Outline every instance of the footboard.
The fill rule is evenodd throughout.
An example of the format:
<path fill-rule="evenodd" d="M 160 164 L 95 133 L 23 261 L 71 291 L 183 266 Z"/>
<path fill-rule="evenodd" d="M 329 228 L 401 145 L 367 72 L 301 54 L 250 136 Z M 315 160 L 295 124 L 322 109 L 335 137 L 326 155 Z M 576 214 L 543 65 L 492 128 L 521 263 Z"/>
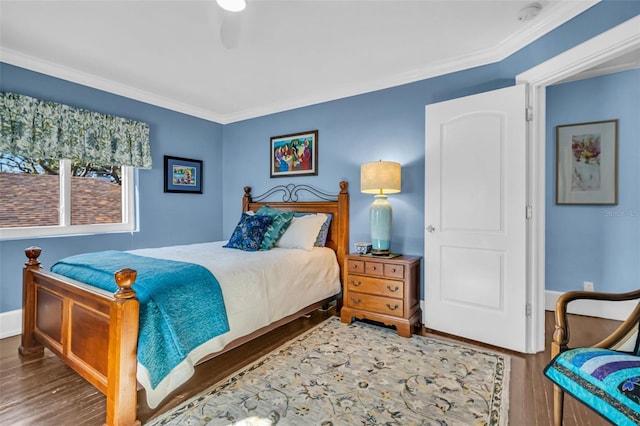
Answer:
<path fill-rule="evenodd" d="M 24 250 L 27 258 L 23 273 L 23 329 L 21 345 L 19 351 L 21 355 L 42 354 L 46 346 L 106 396 L 106 424 L 119 426 L 140 424 L 136 417 L 137 401 L 136 359 L 139 313 L 139 303 L 132 288 L 137 272 L 128 268 L 115 272 L 115 280 L 120 290 L 112 294 L 76 281 L 42 269 L 38 260 L 41 250 L 35 246 Z"/>

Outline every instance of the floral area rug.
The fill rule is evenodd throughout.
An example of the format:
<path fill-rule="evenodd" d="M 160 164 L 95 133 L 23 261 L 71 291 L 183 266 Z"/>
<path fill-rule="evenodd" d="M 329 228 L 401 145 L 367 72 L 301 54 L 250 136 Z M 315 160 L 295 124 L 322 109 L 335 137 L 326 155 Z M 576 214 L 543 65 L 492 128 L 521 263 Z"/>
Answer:
<path fill-rule="evenodd" d="M 396 425 L 506 425 L 508 421 L 508 386 L 510 363 L 509 356 L 482 349 L 415 335 L 410 338 L 399 337 L 394 330 L 359 322 L 344 324 L 336 317 L 332 317 L 301 336 L 287 343 L 247 368 L 149 423 L 153 426 L 170 425 L 368 425 L 376 424 Z"/>

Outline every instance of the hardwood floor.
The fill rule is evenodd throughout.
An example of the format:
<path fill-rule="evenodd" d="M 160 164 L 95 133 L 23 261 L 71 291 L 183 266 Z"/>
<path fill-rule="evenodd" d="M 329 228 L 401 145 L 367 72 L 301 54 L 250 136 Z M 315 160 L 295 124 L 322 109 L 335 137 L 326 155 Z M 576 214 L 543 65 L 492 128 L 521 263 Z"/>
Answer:
<path fill-rule="evenodd" d="M 44 357 L 20 357 L 17 350 L 20 340 L 19 336 L 0 340 L 0 425 L 101 425 L 104 420 L 105 397 L 47 350 Z M 139 407 L 139 415 L 143 423 L 154 416 L 175 406 L 202 390 L 232 374 L 236 370 L 258 359 L 277 347 L 327 318 L 332 312 L 315 311 L 310 317 L 298 320 L 246 345 L 240 347 L 218 358 L 215 363 L 206 363 L 198 367 L 194 379 L 188 384 L 179 389 L 156 412 L 144 407 Z M 511 357 L 510 411 L 509 425 L 544 426 L 552 425 L 552 388 L 550 382 L 543 377 L 542 370 L 550 358 L 547 337 L 547 347 L 545 352 L 529 355 L 507 352 Z M 599 340 L 617 327 L 618 322 L 609 320 L 580 316 L 570 316 L 572 346 L 587 345 Z M 599 416 L 567 396 L 565 400 L 565 426 L 608 425 Z M 553 330 L 553 313 L 546 312 L 546 335 L 550 337 Z M 422 331 L 426 335 L 436 335 Z M 438 335 L 443 338 L 451 337 Z"/>

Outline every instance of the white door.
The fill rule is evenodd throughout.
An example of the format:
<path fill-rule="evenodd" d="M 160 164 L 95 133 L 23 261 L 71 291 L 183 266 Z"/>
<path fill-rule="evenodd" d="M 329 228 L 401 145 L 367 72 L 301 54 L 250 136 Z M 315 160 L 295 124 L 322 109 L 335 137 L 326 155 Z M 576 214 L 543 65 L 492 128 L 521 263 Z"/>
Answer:
<path fill-rule="evenodd" d="M 527 333 L 526 308 L 526 120 L 525 112 L 526 86 L 521 85 L 426 106 L 425 223 L 425 303 L 424 324 L 428 328 L 525 353 Z"/>

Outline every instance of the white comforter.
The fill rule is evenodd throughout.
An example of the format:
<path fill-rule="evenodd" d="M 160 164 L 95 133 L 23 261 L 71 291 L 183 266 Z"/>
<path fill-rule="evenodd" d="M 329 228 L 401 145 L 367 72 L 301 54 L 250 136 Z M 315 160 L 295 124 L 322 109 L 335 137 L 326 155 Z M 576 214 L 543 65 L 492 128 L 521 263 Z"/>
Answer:
<path fill-rule="evenodd" d="M 155 389 L 151 389 L 148 371 L 138 363 L 137 379 L 145 389 L 149 407 L 154 408 L 169 394 L 193 375 L 195 363 L 205 356 L 223 349 L 228 343 L 294 313 L 307 306 L 337 294 L 340 290 L 339 269 L 334 252 L 330 249 L 314 247 L 312 251 L 277 248 L 267 251 L 252 252 L 223 248 L 225 241 L 129 251 L 136 255 L 195 263 L 208 268 L 220 283 L 228 316 L 230 331 L 207 342 L 197 348 L 163 380 Z"/>

